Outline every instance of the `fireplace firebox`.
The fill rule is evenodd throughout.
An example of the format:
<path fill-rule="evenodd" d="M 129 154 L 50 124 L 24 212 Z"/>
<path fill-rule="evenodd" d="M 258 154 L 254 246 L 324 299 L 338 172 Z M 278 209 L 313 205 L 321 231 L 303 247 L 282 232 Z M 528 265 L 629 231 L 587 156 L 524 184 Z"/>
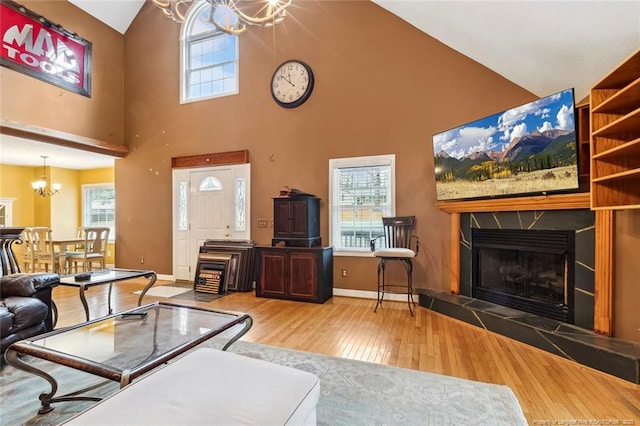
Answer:
<path fill-rule="evenodd" d="M 569 323 L 574 324 L 574 275 L 575 247 L 575 230 L 531 230 L 509 229 L 487 229 L 473 228 L 472 233 L 472 296 L 479 299 Z"/>

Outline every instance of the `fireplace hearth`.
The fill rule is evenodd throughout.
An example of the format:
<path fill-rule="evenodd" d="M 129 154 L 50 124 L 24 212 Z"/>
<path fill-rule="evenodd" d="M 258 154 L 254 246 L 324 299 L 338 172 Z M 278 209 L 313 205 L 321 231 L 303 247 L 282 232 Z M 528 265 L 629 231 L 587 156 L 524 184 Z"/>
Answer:
<path fill-rule="evenodd" d="M 473 229 L 471 241 L 472 255 L 472 296 L 479 299 L 568 323 L 574 324 L 574 305 L 573 301 L 574 287 L 575 231 L 567 230 L 477 229 Z"/>

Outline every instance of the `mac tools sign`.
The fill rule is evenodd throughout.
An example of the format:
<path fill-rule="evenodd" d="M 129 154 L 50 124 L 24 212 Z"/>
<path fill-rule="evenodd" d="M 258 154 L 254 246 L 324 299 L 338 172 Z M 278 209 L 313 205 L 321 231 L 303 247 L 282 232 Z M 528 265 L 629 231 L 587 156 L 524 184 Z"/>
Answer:
<path fill-rule="evenodd" d="M 0 65 L 28 75 L 85 96 L 91 97 L 91 43 L 83 39 L 60 25 L 54 23 L 14 2 L 2 0 L 0 14 L 0 29 L 2 37 L 2 45 L 0 57 Z"/>

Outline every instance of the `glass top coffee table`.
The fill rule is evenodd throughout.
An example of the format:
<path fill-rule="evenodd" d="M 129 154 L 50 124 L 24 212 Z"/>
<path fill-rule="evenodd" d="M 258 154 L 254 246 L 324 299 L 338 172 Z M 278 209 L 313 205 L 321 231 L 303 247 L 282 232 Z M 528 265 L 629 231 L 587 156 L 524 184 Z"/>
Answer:
<path fill-rule="evenodd" d="M 85 293 L 88 288 L 95 286 L 109 284 L 108 299 L 108 313 L 112 314 L 111 301 L 111 296 L 113 283 L 126 280 L 143 277 L 149 279 L 149 281 L 141 293 L 138 300 L 138 306 L 141 305 L 143 298 L 146 293 L 155 283 L 157 279 L 156 272 L 149 270 L 134 270 L 113 268 L 103 270 L 91 271 L 89 279 L 83 280 L 77 280 L 76 278 L 79 274 L 63 275 L 60 279 L 60 285 L 64 286 L 77 287 L 79 291 L 79 296 L 84 308 L 86 319 L 88 322 L 90 318 L 88 304 L 86 298 Z"/>
<path fill-rule="evenodd" d="M 5 358 L 9 364 L 21 370 L 40 376 L 51 384 L 51 392 L 44 392 L 39 396 L 42 403 L 39 414 L 47 413 L 53 409 L 51 403 L 72 400 L 99 400 L 100 398 L 80 396 L 86 389 L 77 390 L 55 398 L 58 386 L 56 379 L 40 368 L 36 368 L 18 355 L 29 355 L 118 382 L 122 388 L 136 378 L 163 364 L 203 342 L 216 336 L 222 340 L 224 351 L 252 327 L 252 318 L 246 314 L 212 310 L 161 302 L 155 302 L 77 325 L 57 330 L 14 343 L 6 351 Z"/>

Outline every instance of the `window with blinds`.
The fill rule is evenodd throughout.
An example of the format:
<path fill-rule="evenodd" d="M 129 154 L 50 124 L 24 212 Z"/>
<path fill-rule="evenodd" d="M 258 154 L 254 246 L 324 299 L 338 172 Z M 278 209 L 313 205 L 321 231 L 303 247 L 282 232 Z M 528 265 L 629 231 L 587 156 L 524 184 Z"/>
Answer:
<path fill-rule="evenodd" d="M 378 156 L 349 158 L 330 160 L 330 203 L 331 213 L 330 234 L 331 244 L 334 248 L 334 252 L 353 253 L 370 253 L 370 240 L 383 233 L 382 222 L 382 217 L 393 216 L 395 211 L 395 155 L 389 155 Z"/>
<path fill-rule="evenodd" d="M 83 227 L 110 227 L 109 241 L 115 241 L 115 186 L 111 183 L 106 184 L 98 184 L 82 185 Z"/>

